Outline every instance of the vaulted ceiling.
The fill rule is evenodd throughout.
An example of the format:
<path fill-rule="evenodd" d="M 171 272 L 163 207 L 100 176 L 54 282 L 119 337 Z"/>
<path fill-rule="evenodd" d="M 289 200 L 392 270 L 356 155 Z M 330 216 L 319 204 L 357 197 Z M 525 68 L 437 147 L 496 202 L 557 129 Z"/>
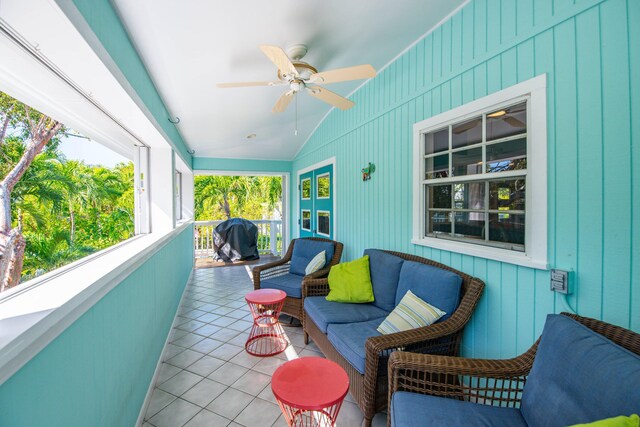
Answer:
<path fill-rule="evenodd" d="M 298 43 L 306 44 L 309 50 L 303 60 L 313 65 L 320 71 L 368 63 L 379 70 L 463 3 L 465 0 L 335 0 L 313 1 L 273 0 L 215 1 L 199 0 L 178 2 L 166 0 L 112 0 L 123 22 L 151 75 L 169 111 L 180 119 L 178 129 L 196 156 L 256 159 L 292 159 L 331 107 L 306 93 L 300 94 L 284 113 L 272 113 L 271 109 L 286 87 L 256 87 L 225 89 L 216 88 L 216 84 L 223 82 L 277 80 L 276 68 L 258 48 L 264 44 L 286 47 Z M 352 81 L 327 85 L 328 89 L 344 96 L 355 90 L 364 81 Z M 246 139 L 249 134 L 255 134 L 256 138 Z"/>

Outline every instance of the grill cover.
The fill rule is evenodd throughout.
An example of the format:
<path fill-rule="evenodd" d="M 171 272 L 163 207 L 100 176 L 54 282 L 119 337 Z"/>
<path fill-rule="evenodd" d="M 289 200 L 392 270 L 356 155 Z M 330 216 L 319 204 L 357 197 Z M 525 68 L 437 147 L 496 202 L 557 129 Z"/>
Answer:
<path fill-rule="evenodd" d="M 258 246 L 257 248 L 258 229 L 256 225 L 249 221 L 241 218 L 232 218 L 219 224 L 215 229 L 213 233 L 214 243 L 216 249 L 213 256 L 214 260 L 219 261 L 229 262 L 259 259 Z"/>

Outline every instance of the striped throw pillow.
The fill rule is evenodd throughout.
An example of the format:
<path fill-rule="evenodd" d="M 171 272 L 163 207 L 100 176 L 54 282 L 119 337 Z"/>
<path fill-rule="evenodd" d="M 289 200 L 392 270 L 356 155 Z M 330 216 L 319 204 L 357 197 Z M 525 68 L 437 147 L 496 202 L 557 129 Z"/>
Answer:
<path fill-rule="evenodd" d="M 321 269 L 325 264 L 326 251 L 323 250 L 314 257 L 309 263 L 305 269 L 305 274 L 308 275 L 313 273 Z"/>
<path fill-rule="evenodd" d="M 446 313 L 431 305 L 419 298 L 409 290 L 399 303 L 380 325 L 377 329 L 381 334 L 387 334 L 399 332 L 430 325 L 434 323 L 439 319 L 446 314 Z"/>

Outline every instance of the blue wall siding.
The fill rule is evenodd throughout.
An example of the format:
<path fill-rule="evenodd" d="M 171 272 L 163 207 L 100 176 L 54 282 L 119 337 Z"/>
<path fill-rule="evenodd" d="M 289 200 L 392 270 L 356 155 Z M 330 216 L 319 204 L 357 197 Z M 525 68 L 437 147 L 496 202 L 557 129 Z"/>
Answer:
<path fill-rule="evenodd" d="M 291 161 L 269 160 L 257 160 L 237 159 L 219 158 L 193 157 L 193 170 L 198 170 L 244 172 L 291 172 Z"/>
<path fill-rule="evenodd" d="M 168 333 L 183 290 L 192 268 L 193 260 L 193 227 L 189 227 L 163 247 L 143 265 L 126 278 L 0 387 L 0 425 L 5 427 L 44 426 L 133 426 L 136 421 Z"/>
<path fill-rule="evenodd" d="M 541 332 L 546 314 L 564 310 L 563 301 L 548 290 L 550 273 L 411 244 L 412 226 L 412 124 L 426 118 L 546 72 L 548 79 L 548 211 L 549 265 L 575 271 L 575 292 L 568 301 L 580 314 L 603 319 L 640 332 L 640 197 L 637 171 L 640 167 L 640 2 L 620 0 L 553 1 L 549 0 L 474 0 L 423 39 L 352 96 L 357 106 L 346 112 L 334 110 L 311 137 L 293 163 L 292 172 L 336 155 L 338 239 L 345 243 L 344 260 L 355 259 L 368 247 L 387 248 L 429 257 L 484 279 L 488 286 L 465 336 L 464 354 L 479 357 L 509 357 L 526 350 Z M 371 161 L 378 167 L 371 181 L 362 183 L 359 170 Z M 293 217 L 292 230 L 298 229 Z M 294 189 L 291 199 L 298 197 Z"/>
<path fill-rule="evenodd" d="M 72 0 L 75 5 L 112 59 L 155 119 L 158 125 L 168 137 L 174 148 L 190 167 L 192 157 L 188 152 L 184 141 L 175 126 L 167 120 L 171 116 L 163 102 L 151 78 L 138 54 L 117 14 L 109 0 Z"/>

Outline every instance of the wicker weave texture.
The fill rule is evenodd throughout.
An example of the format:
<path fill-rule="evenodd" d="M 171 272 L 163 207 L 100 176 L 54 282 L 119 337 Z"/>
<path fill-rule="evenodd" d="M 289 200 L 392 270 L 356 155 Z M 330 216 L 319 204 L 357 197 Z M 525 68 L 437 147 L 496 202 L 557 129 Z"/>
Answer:
<path fill-rule="evenodd" d="M 434 261 L 413 255 L 391 251 L 384 251 L 406 260 L 418 262 L 450 271 L 462 276 L 461 300 L 457 309 L 449 319 L 429 326 L 392 334 L 369 338 L 366 342 L 365 373 L 361 374 L 346 361 L 333 347 L 326 337 L 303 311 L 302 321 L 305 333 L 309 335 L 327 358 L 336 362 L 344 368 L 350 379 L 350 390 L 354 399 L 364 414 L 364 425 L 370 426 L 375 413 L 386 408 L 388 383 L 387 374 L 387 363 L 389 356 L 397 350 L 444 355 L 458 355 L 463 329 L 468 322 L 483 292 L 484 284 L 481 280 Z M 329 294 L 328 279 L 309 280 L 303 284 L 303 298 L 307 296 L 321 296 Z"/>
<path fill-rule="evenodd" d="M 539 342 L 539 338 L 528 351 L 514 358 L 501 360 L 477 359 L 397 352 L 390 356 L 388 368 L 389 384 L 388 403 L 395 391 L 405 391 L 438 396 L 504 407 L 519 407 L 525 382 L 533 364 Z M 562 314 L 572 318 L 628 350 L 640 355 L 640 334 L 598 320 L 567 313 Z"/>
<path fill-rule="evenodd" d="M 319 241 L 334 243 L 334 254 L 329 264 L 322 269 L 304 277 L 302 281 L 302 287 L 304 290 L 305 282 L 328 276 L 330 267 L 339 263 L 343 250 L 343 244 L 339 242 L 322 238 L 302 238 L 292 240 L 284 257 L 278 261 L 254 267 L 252 273 L 254 288 L 256 290 L 260 289 L 260 284 L 262 280 L 287 274 L 289 270 L 293 249 L 297 241 L 305 239 Z M 302 299 L 287 296 L 285 300 L 282 312 L 298 319 L 302 322 L 303 316 L 303 306 Z"/>

